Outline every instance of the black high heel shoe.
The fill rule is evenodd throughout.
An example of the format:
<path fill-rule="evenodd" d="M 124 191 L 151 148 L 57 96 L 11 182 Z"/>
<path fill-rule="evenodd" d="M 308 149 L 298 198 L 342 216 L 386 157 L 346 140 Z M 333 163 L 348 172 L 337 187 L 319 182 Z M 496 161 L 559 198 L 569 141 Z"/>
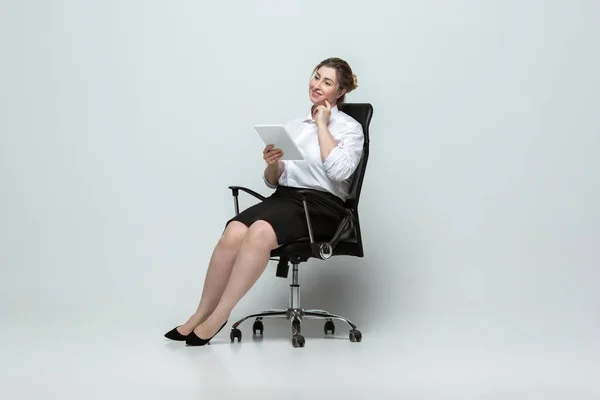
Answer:
<path fill-rule="evenodd" d="M 177 331 L 177 326 L 170 331 L 165 334 L 164 337 L 176 341 L 184 341 L 190 336 L 188 335 L 184 335 Z"/>
<path fill-rule="evenodd" d="M 207 339 L 203 339 L 197 336 L 193 330 L 188 336 L 186 340 L 186 344 L 190 346 L 203 346 L 209 343 L 226 325 L 228 321 L 225 321 L 225 322 L 219 330 L 211 338 Z"/>

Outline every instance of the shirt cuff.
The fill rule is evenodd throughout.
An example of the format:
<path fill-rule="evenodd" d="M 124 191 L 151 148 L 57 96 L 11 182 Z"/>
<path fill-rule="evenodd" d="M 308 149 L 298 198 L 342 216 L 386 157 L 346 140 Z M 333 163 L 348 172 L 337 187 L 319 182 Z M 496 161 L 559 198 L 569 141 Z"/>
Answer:
<path fill-rule="evenodd" d="M 263 180 L 267 187 L 271 188 L 272 189 L 276 189 L 277 185 L 274 185 L 269 182 L 266 178 L 266 177 L 263 172 Z"/>
<path fill-rule="evenodd" d="M 276 185 L 271 184 L 266 178 L 265 173 L 264 171 L 263 173 L 263 180 L 267 187 L 271 188 L 272 189 L 276 189 L 278 185 L 279 180 L 283 174 L 285 170 L 285 162 L 281 161 L 280 163 L 281 173 L 278 179 L 278 181 Z"/>

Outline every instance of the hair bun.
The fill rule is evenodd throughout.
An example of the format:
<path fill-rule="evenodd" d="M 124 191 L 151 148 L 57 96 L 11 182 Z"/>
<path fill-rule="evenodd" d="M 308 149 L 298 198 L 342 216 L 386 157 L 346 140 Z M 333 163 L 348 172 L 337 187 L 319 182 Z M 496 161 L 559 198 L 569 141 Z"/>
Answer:
<path fill-rule="evenodd" d="M 357 88 L 358 87 L 358 83 L 357 76 L 354 74 L 352 74 L 353 82 L 353 90 Z"/>

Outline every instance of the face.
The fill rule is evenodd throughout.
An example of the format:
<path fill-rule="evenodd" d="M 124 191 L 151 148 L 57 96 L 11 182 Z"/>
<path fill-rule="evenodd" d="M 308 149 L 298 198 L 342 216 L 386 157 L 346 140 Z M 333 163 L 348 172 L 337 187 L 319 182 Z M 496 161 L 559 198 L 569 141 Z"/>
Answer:
<path fill-rule="evenodd" d="M 338 98 L 344 94 L 345 90 L 340 91 L 337 79 L 337 74 L 335 69 L 324 66 L 317 70 L 309 84 L 309 96 L 314 105 L 324 104 L 326 99 L 332 107 L 336 103 Z"/>

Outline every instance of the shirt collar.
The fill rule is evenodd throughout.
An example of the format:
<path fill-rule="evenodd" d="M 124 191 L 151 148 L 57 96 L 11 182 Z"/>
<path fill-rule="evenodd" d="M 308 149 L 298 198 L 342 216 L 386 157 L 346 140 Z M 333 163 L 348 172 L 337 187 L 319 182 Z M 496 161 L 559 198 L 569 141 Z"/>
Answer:
<path fill-rule="evenodd" d="M 339 113 L 338 105 L 336 104 L 335 106 L 331 108 L 330 113 L 330 117 L 328 122 L 330 122 L 336 118 Z M 312 120 L 312 115 L 310 111 L 306 117 L 303 121 L 304 122 L 314 122 L 313 118 Z"/>

